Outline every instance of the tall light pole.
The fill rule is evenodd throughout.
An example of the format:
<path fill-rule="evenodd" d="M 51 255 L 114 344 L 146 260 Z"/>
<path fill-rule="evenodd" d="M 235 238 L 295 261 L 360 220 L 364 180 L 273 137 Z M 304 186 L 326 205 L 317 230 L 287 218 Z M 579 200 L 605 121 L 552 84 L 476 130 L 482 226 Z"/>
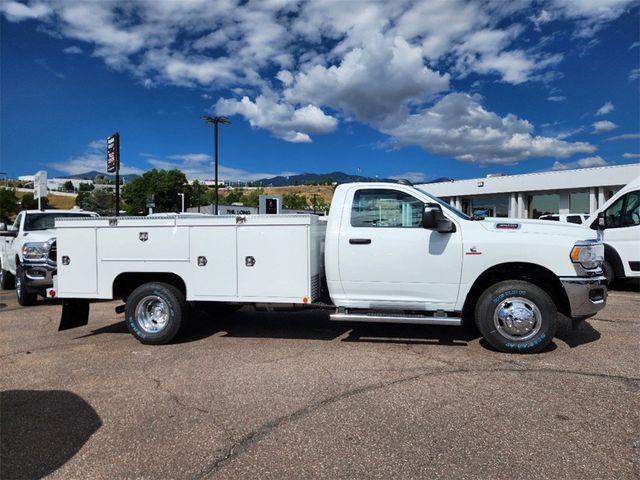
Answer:
<path fill-rule="evenodd" d="M 181 213 L 184 213 L 185 211 L 185 206 L 184 208 L 185 202 L 185 194 L 183 193 L 178 193 L 178 197 L 179 195 L 181 198 Z"/>
<path fill-rule="evenodd" d="M 214 189 L 215 187 L 214 195 L 215 203 L 215 207 L 214 214 L 218 216 L 218 124 L 228 124 L 232 123 L 225 117 L 221 116 L 217 117 L 203 116 L 201 118 L 208 123 L 214 125 L 214 162 L 215 176 L 214 180 L 215 184 Z"/>

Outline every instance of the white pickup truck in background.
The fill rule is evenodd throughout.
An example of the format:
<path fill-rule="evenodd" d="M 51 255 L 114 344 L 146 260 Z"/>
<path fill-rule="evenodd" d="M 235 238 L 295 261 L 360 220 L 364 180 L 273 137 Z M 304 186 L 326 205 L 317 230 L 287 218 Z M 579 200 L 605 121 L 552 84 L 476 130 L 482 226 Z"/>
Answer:
<path fill-rule="evenodd" d="M 182 330 L 189 314 L 188 302 L 209 302 L 220 307 L 247 305 L 286 308 L 331 308 L 331 320 L 452 325 L 474 320 L 487 342 L 502 352 L 535 352 L 544 349 L 555 336 L 558 311 L 577 321 L 590 317 L 605 306 L 607 291 L 601 268 L 604 249 L 597 232 L 575 225 L 524 219 L 497 219 L 473 220 L 430 194 L 407 183 L 348 183 L 337 187 L 327 219 L 309 215 L 272 215 L 79 219 L 65 218 L 57 220 L 59 268 L 53 292 L 64 300 L 60 330 L 88 323 L 89 300 L 123 298 L 127 327 L 144 344 L 170 343 Z"/>
<path fill-rule="evenodd" d="M 34 304 L 38 294 L 44 296 L 47 288 L 51 287 L 53 283 L 52 278 L 56 271 L 56 233 L 54 229 L 55 218 L 78 218 L 97 217 L 96 213 L 79 210 L 24 210 L 18 214 L 13 225 L 8 228 L 4 225 L 0 230 L 0 288 L 4 290 L 15 288 L 18 301 L 20 305 L 26 306 Z"/>

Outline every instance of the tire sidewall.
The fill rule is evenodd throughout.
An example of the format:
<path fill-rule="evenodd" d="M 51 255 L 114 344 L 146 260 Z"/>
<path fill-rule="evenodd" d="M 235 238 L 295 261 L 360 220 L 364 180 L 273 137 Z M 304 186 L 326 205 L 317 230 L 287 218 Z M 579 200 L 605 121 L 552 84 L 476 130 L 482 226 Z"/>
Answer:
<path fill-rule="evenodd" d="M 615 279 L 615 273 L 613 267 L 609 261 L 605 259 L 602 264 L 603 273 L 606 278 L 607 283 L 607 287 L 611 287 Z"/>
<path fill-rule="evenodd" d="M 36 303 L 37 297 L 37 293 L 29 292 L 26 285 L 26 280 L 24 271 L 21 265 L 16 265 L 16 281 L 20 283 L 20 288 L 17 288 L 18 286 L 16 282 L 16 286 L 16 295 L 18 302 L 21 306 L 30 306 Z"/>
<path fill-rule="evenodd" d="M 538 352 L 548 346 L 555 335 L 557 327 L 557 308 L 549 295 L 536 285 L 523 281 L 504 281 L 490 287 L 482 294 L 476 306 L 475 316 L 478 328 L 487 342 L 499 351 L 511 353 L 533 353 Z M 493 322 L 493 317 L 495 310 L 500 303 L 510 297 L 522 297 L 534 303 L 540 312 L 542 325 L 534 337 L 521 341 L 506 338 L 497 330 Z"/>
<path fill-rule="evenodd" d="M 125 310 L 125 321 L 128 329 L 141 343 L 148 344 L 165 344 L 170 342 L 176 338 L 182 331 L 183 321 L 185 313 L 185 305 L 184 298 L 181 292 L 170 285 L 159 283 L 145 284 L 135 289 L 127 299 Z M 166 326 L 158 332 L 151 333 L 144 330 L 140 325 L 136 318 L 135 312 L 138 305 L 141 300 L 150 295 L 156 295 L 164 300 L 168 306 L 169 314 L 169 319 Z"/>

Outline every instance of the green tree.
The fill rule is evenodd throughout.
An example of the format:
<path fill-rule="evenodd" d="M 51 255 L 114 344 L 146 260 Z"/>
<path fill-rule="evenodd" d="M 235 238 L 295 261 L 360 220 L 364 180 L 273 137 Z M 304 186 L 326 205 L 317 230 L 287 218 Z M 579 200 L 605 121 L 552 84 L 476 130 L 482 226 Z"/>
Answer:
<path fill-rule="evenodd" d="M 295 192 L 291 192 L 284 195 L 282 200 L 283 202 L 283 208 L 288 209 L 308 209 L 308 201 L 305 195 Z"/>
<path fill-rule="evenodd" d="M 147 212 L 146 201 L 148 195 L 155 195 L 155 212 L 179 212 L 181 207 L 181 200 L 177 193 L 183 193 L 190 194 L 191 189 L 187 184 L 187 180 L 183 172 L 177 169 L 169 170 L 162 170 L 152 169 L 128 183 L 122 189 L 122 198 L 125 203 L 125 208 L 128 214 L 135 215 L 144 214 Z"/>
<path fill-rule="evenodd" d="M 83 182 L 79 184 L 78 192 L 86 192 L 91 191 L 95 189 L 95 186 L 91 183 L 89 183 Z"/>
<path fill-rule="evenodd" d="M 63 186 L 63 190 L 66 192 L 74 192 L 75 189 L 71 180 L 67 180 L 64 184 Z"/>
<path fill-rule="evenodd" d="M 207 186 L 202 184 L 198 180 L 194 180 L 189 190 L 189 195 L 186 201 L 188 206 L 197 207 L 199 206 L 210 205 L 212 196 Z"/>
<path fill-rule="evenodd" d="M 20 204 L 21 210 L 38 209 L 38 202 L 33 193 L 29 192 L 23 195 Z M 47 197 L 42 197 L 41 202 L 41 207 L 44 209 L 49 207 L 49 203 Z"/>
<path fill-rule="evenodd" d="M 7 224 L 13 221 L 15 215 L 19 212 L 20 208 L 16 194 L 15 189 L 0 188 L 0 222 Z"/>
<path fill-rule="evenodd" d="M 115 196 L 114 192 L 106 189 L 97 189 L 90 192 L 80 192 L 76 198 L 76 205 L 85 210 L 97 212 L 99 214 L 103 216 L 113 216 L 115 213 Z"/>
<path fill-rule="evenodd" d="M 259 203 L 259 196 L 264 194 L 264 189 L 260 188 L 250 190 L 249 192 L 243 194 L 240 201 L 246 206 L 258 207 Z"/>
<path fill-rule="evenodd" d="M 243 202 L 243 198 L 244 194 L 243 190 L 238 188 L 228 191 L 226 195 L 220 197 L 220 203 L 226 205 L 230 205 L 234 203 Z"/>

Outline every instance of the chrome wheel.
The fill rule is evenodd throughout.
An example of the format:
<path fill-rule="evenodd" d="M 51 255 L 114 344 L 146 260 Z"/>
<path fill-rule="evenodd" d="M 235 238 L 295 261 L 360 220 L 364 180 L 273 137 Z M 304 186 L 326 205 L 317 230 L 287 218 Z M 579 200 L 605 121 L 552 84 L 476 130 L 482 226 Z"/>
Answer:
<path fill-rule="evenodd" d="M 171 313 L 168 303 L 164 299 L 157 295 L 148 295 L 139 301 L 135 310 L 135 319 L 139 326 L 147 333 L 157 333 L 164 329 L 169 321 Z"/>
<path fill-rule="evenodd" d="M 22 293 L 22 282 L 20 272 L 16 272 L 18 273 L 15 278 L 15 283 L 16 295 L 17 295 L 19 299 Z"/>
<path fill-rule="evenodd" d="M 496 329 L 502 336 L 510 340 L 517 341 L 523 341 L 535 337 L 540 330 L 542 325 L 542 317 L 539 308 L 530 299 L 519 297 L 511 297 L 502 301 L 496 306 L 493 316 L 493 322 Z"/>

